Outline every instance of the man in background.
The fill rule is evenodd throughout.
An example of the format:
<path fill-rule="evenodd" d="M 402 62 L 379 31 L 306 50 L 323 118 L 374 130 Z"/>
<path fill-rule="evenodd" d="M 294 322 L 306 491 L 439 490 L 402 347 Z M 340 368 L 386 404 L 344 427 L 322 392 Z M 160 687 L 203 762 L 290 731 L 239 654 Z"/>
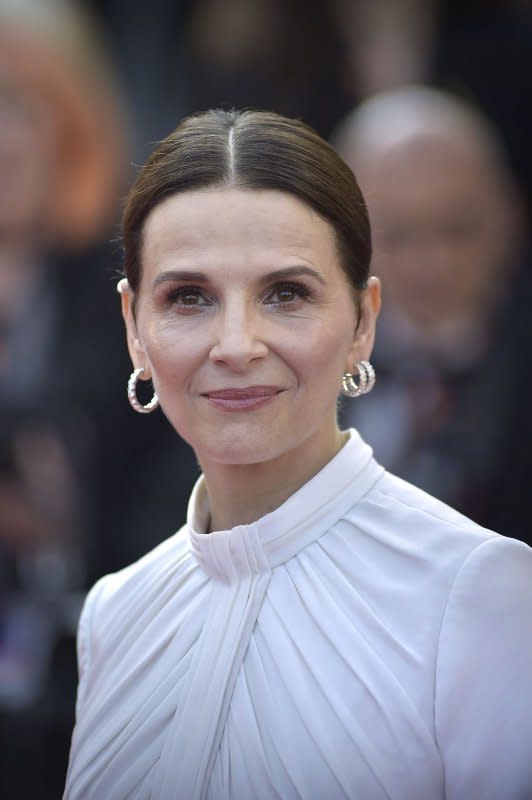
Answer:
<path fill-rule="evenodd" d="M 527 260 L 525 227 L 518 192 L 496 132 L 481 114 L 450 95 L 425 87 L 409 87 L 377 95 L 364 103 L 339 126 L 333 142 L 358 176 L 369 207 L 374 243 L 373 272 L 382 278 L 384 299 L 373 362 L 377 372 L 377 387 L 370 400 L 344 407 L 344 423 L 355 425 L 373 446 L 377 457 L 391 470 L 422 487 L 485 526 L 530 542 L 527 490 L 532 474 L 528 443 L 532 427 L 530 366 L 532 362 L 530 312 L 532 273 Z"/>

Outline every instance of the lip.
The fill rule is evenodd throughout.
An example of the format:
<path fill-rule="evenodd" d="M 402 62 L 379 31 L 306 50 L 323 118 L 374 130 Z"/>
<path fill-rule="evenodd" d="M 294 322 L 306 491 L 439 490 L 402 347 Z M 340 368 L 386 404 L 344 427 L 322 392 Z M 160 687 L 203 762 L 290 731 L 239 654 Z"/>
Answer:
<path fill-rule="evenodd" d="M 242 388 L 230 387 L 206 392 L 202 394 L 209 402 L 219 408 L 229 411 L 237 411 L 257 408 L 273 400 L 282 390 L 278 387 L 274 386 L 259 385 Z"/>

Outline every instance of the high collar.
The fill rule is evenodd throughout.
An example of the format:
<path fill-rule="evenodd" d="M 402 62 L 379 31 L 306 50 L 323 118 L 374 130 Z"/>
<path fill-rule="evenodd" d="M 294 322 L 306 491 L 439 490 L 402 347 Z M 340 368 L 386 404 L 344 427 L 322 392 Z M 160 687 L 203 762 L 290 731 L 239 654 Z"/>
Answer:
<path fill-rule="evenodd" d="M 371 448 L 364 442 L 356 431 L 352 429 L 347 442 L 331 461 L 280 506 L 254 522 L 205 535 L 209 516 L 208 496 L 203 475 L 196 483 L 189 503 L 187 519 L 188 535 L 192 551 L 205 572 L 212 577 L 227 583 L 235 583 L 242 577 L 261 574 L 287 561 L 317 539 L 361 499 L 382 474 L 384 470 L 373 460 Z"/>

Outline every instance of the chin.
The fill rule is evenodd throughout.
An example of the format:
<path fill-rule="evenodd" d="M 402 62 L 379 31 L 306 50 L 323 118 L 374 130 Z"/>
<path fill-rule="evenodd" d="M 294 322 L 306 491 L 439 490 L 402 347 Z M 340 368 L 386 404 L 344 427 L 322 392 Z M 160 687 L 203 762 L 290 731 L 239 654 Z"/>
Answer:
<path fill-rule="evenodd" d="M 274 459 L 281 454 L 280 449 L 275 447 L 270 443 L 266 443 L 262 446 L 256 445 L 238 439 L 228 443 L 218 442 L 213 448 L 211 443 L 202 449 L 201 456 L 198 452 L 200 462 L 203 456 L 210 461 L 227 465 L 242 466 L 266 462 Z"/>
<path fill-rule="evenodd" d="M 202 435 L 188 440 L 196 453 L 199 461 L 230 465 L 248 465 L 261 463 L 273 460 L 289 449 L 288 442 L 288 437 L 273 434 L 270 426 L 260 426 L 260 430 L 247 427 L 240 429 L 236 427 L 229 428 L 220 426 L 210 435 Z"/>
<path fill-rule="evenodd" d="M 309 438 L 309 434 L 313 427 L 310 421 L 295 428 L 292 415 L 290 419 L 283 419 L 280 415 L 275 421 L 270 416 L 266 419 L 239 419 L 228 417 L 225 421 L 199 420 L 185 420 L 181 418 L 179 422 L 188 422 L 193 424 L 177 424 L 178 420 L 169 419 L 177 433 L 191 446 L 203 469 L 206 464 L 224 464 L 230 466 L 259 464 L 273 461 L 297 449 Z"/>

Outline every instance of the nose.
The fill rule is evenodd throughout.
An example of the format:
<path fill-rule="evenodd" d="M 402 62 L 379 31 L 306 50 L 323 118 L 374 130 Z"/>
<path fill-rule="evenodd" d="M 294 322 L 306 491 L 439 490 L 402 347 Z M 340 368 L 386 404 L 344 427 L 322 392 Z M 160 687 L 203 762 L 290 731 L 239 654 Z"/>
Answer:
<path fill-rule="evenodd" d="M 219 314 L 216 324 L 214 342 L 209 354 L 210 360 L 215 363 L 224 364 L 237 372 L 244 372 L 252 361 L 266 357 L 268 350 L 262 335 L 263 327 L 259 318 L 259 313 L 248 309 L 242 304 L 232 304 Z"/>

